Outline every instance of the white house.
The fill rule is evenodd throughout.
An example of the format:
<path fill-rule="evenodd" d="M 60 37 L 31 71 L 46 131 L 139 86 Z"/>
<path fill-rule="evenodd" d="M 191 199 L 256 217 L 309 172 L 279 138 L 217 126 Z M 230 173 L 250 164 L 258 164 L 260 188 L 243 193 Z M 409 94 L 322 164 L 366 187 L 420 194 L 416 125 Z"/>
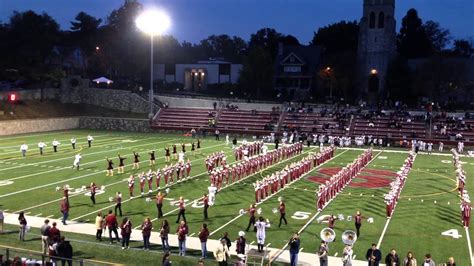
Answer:
<path fill-rule="evenodd" d="M 229 83 L 234 84 L 238 81 L 242 67 L 242 64 L 233 64 L 230 62 L 222 60 L 209 59 L 209 60 L 198 61 L 197 63 L 183 64 L 154 64 L 154 79 L 164 80 L 167 83 L 175 82 L 184 84 L 184 90 L 197 90 L 206 89 L 208 84 L 218 84 Z"/>

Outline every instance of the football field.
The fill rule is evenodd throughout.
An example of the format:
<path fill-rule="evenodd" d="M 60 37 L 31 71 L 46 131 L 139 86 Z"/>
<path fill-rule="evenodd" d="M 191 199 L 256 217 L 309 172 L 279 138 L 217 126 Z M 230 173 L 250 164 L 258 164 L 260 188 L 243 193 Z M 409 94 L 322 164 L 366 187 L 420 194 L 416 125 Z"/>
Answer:
<path fill-rule="evenodd" d="M 190 236 L 197 236 L 203 221 L 203 210 L 199 200 L 207 191 L 209 180 L 204 161 L 207 155 L 217 151 L 226 152 L 228 165 L 235 163 L 231 145 L 226 145 L 224 136 L 219 142 L 210 137 L 202 139 L 200 152 L 191 156 L 191 137 L 177 134 L 139 133 L 75 130 L 4 137 L 0 138 L 0 208 L 9 214 L 24 211 L 27 215 L 57 219 L 63 216 L 59 211 L 63 192 L 56 189 L 67 184 L 71 187 L 69 220 L 93 224 L 98 211 L 106 212 L 114 207 L 114 203 L 109 201 L 119 190 L 123 195 L 122 210 L 136 228 L 147 215 L 153 219 L 155 231 L 159 230 L 156 207 L 154 199 L 157 189 L 153 181 L 153 193 L 131 199 L 128 195 L 127 180 L 130 174 L 137 174 L 150 169 L 148 152 L 156 150 L 157 164 L 150 168 L 154 170 L 165 166 L 164 147 L 177 144 L 179 152 L 181 142 L 187 144 L 187 157 L 193 162 L 190 178 L 185 181 L 172 184 L 163 209 L 166 218 L 171 224 L 171 233 L 175 233 L 175 223 L 178 213 L 177 201 L 181 195 L 187 201 L 186 214 Z M 329 244 L 331 256 L 341 256 L 344 245 L 340 237 L 345 230 L 355 230 L 354 221 L 348 221 L 347 216 L 354 216 L 358 209 L 365 218 L 362 223 L 361 234 L 354 246 L 356 259 L 365 260 L 365 253 L 372 243 L 378 244 L 384 257 L 394 247 L 402 258 L 412 250 L 420 264 L 426 253 L 430 253 L 436 263 L 444 263 L 451 255 L 455 258 L 458 265 L 471 265 L 470 241 L 474 236 L 462 227 L 454 167 L 451 154 L 418 154 L 391 219 L 386 218 L 384 196 L 408 154 L 406 150 L 374 149 L 374 158 L 351 183 L 321 212 L 317 212 L 315 205 L 315 191 L 319 183 L 324 181 L 355 159 L 363 149 L 337 149 L 333 158 L 258 204 L 262 211 L 260 215 L 270 220 L 271 226 L 267 231 L 266 243 L 270 248 L 283 249 L 294 231 L 300 231 L 302 252 L 314 253 L 320 242 L 320 231 L 328 225 L 321 221 L 327 214 L 342 215 L 344 219 L 335 222 L 336 242 Z M 246 214 L 239 214 L 239 209 L 247 209 L 255 200 L 253 183 L 275 172 L 313 152 L 319 152 L 319 147 L 305 147 L 302 154 L 282 161 L 258 173 L 226 186 L 217 195 L 215 205 L 210 208 L 208 224 L 212 239 L 218 239 L 227 231 L 231 240 L 236 239 L 239 231 L 246 229 L 249 219 Z M 118 166 L 117 154 L 127 158 L 124 174 L 105 175 L 107 156 Z M 468 179 L 474 174 L 474 158 L 462 157 L 467 178 L 466 189 L 471 193 L 474 189 L 474 180 Z M 278 207 L 278 197 L 283 197 L 286 205 L 288 225 L 278 226 L 279 214 L 272 211 Z M 97 193 L 97 202 L 94 206 L 82 186 L 87 186 L 92 182 L 106 188 Z M 141 154 L 140 170 L 132 170 L 133 150 Z M 79 171 L 71 169 L 75 154 L 82 153 L 81 167 Z M 39 156 L 38 141 L 44 141 L 47 145 L 44 155 Z M 246 234 L 247 243 L 256 244 L 256 236 L 252 231 Z M 29 145 L 26 157 L 21 157 L 20 146 L 23 142 Z M 54 138 L 61 143 L 57 153 L 53 152 L 51 143 Z M 86 137 L 89 133 L 95 138 L 92 147 L 88 149 Z M 74 151 L 69 140 L 74 136 L 78 142 Z M 135 196 L 139 195 L 139 185 L 136 179 Z M 373 223 L 367 222 L 367 218 L 373 218 Z M 139 247 L 142 242 L 131 245 Z"/>

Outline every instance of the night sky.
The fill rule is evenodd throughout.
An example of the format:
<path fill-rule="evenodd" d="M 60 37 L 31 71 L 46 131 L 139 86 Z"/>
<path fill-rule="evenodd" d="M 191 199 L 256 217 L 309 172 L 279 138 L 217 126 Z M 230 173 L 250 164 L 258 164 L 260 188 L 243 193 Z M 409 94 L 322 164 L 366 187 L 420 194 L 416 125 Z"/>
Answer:
<path fill-rule="evenodd" d="M 359 20 L 362 13 L 362 0 L 153 0 L 140 0 L 146 6 L 154 6 L 163 8 L 171 17 L 172 23 L 169 33 L 181 41 L 197 42 L 213 34 L 221 34 L 236 35 L 248 40 L 251 34 L 263 27 L 271 27 L 284 34 L 291 34 L 298 38 L 302 44 L 306 44 L 312 39 L 313 33 L 319 27 L 342 20 Z M 474 0 L 396 0 L 396 12 L 397 26 L 400 27 L 401 19 L 409 8 L 416 8 L 423 21 L 432 20 L 439 22 L 442 27 L 449 29 L 455 38 L 474 38 Z M 31 9 L 37 12 L 47 12 L 60 24 L 62 29 L 68 29 L 77 12 L 83 11 L 96 17 L 104 19 L 114 9 L 120 7 L 124 0 L 0 0 L 0 21 L 6 22 L 14 10 L 23 11 Z"/>

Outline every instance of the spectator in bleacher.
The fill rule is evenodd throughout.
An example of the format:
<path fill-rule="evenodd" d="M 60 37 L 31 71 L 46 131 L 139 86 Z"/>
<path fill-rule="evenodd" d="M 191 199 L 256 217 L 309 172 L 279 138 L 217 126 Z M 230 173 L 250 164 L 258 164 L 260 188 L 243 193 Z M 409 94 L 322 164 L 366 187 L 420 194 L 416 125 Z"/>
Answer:
<path fill-rule="evenodd" d="M 424 258 L 423 266 L 436 266 L 436 263 L 432 260 L 431 256 L 432 255 L 428 253 L 428 254 L 425 255 L 425 260 Z"/>
<path fill-rule="evenodd" d="M 69 241 L 66 241 L 64 236 L 62 236 L 61 239 L 60 243 L 58 244 L 57 251 L 59 257 L 61 257 L 62 266 L 65 266 L 67 261 L 68 266 L 71 266 L 72 264 L 73 249 Z"/>
<path fill-rule="evenodd" d="M 213 105 L 213 109 L 216 110 L 217 108 L 217 102 L 214 102 Z"/>

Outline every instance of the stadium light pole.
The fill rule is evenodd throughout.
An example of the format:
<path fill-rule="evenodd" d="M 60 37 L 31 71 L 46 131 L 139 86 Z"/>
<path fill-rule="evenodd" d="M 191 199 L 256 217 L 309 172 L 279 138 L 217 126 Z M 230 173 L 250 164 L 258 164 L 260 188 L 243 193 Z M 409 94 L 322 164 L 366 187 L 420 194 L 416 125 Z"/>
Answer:
<path fill-rule="evenodd" d="M 154 114 L 153 109 L 153 99 L 154 95 L 153 86 L 153 68 L 154 70 L 153 62 L 154 46 L 153 48 L 154 37 L 160 35 L 168 29 L 170 25 L 170 20 L 168 16 L 164 12 L 156 10 L 147 10 L 138 16 L 135 22 L 137 27 L 142 31 L 150 36 L 150 45 L 151 49 L 150 54 L 150 82 L 149 99 L 150 109 L 149 118 L 152 119 Z"/>

